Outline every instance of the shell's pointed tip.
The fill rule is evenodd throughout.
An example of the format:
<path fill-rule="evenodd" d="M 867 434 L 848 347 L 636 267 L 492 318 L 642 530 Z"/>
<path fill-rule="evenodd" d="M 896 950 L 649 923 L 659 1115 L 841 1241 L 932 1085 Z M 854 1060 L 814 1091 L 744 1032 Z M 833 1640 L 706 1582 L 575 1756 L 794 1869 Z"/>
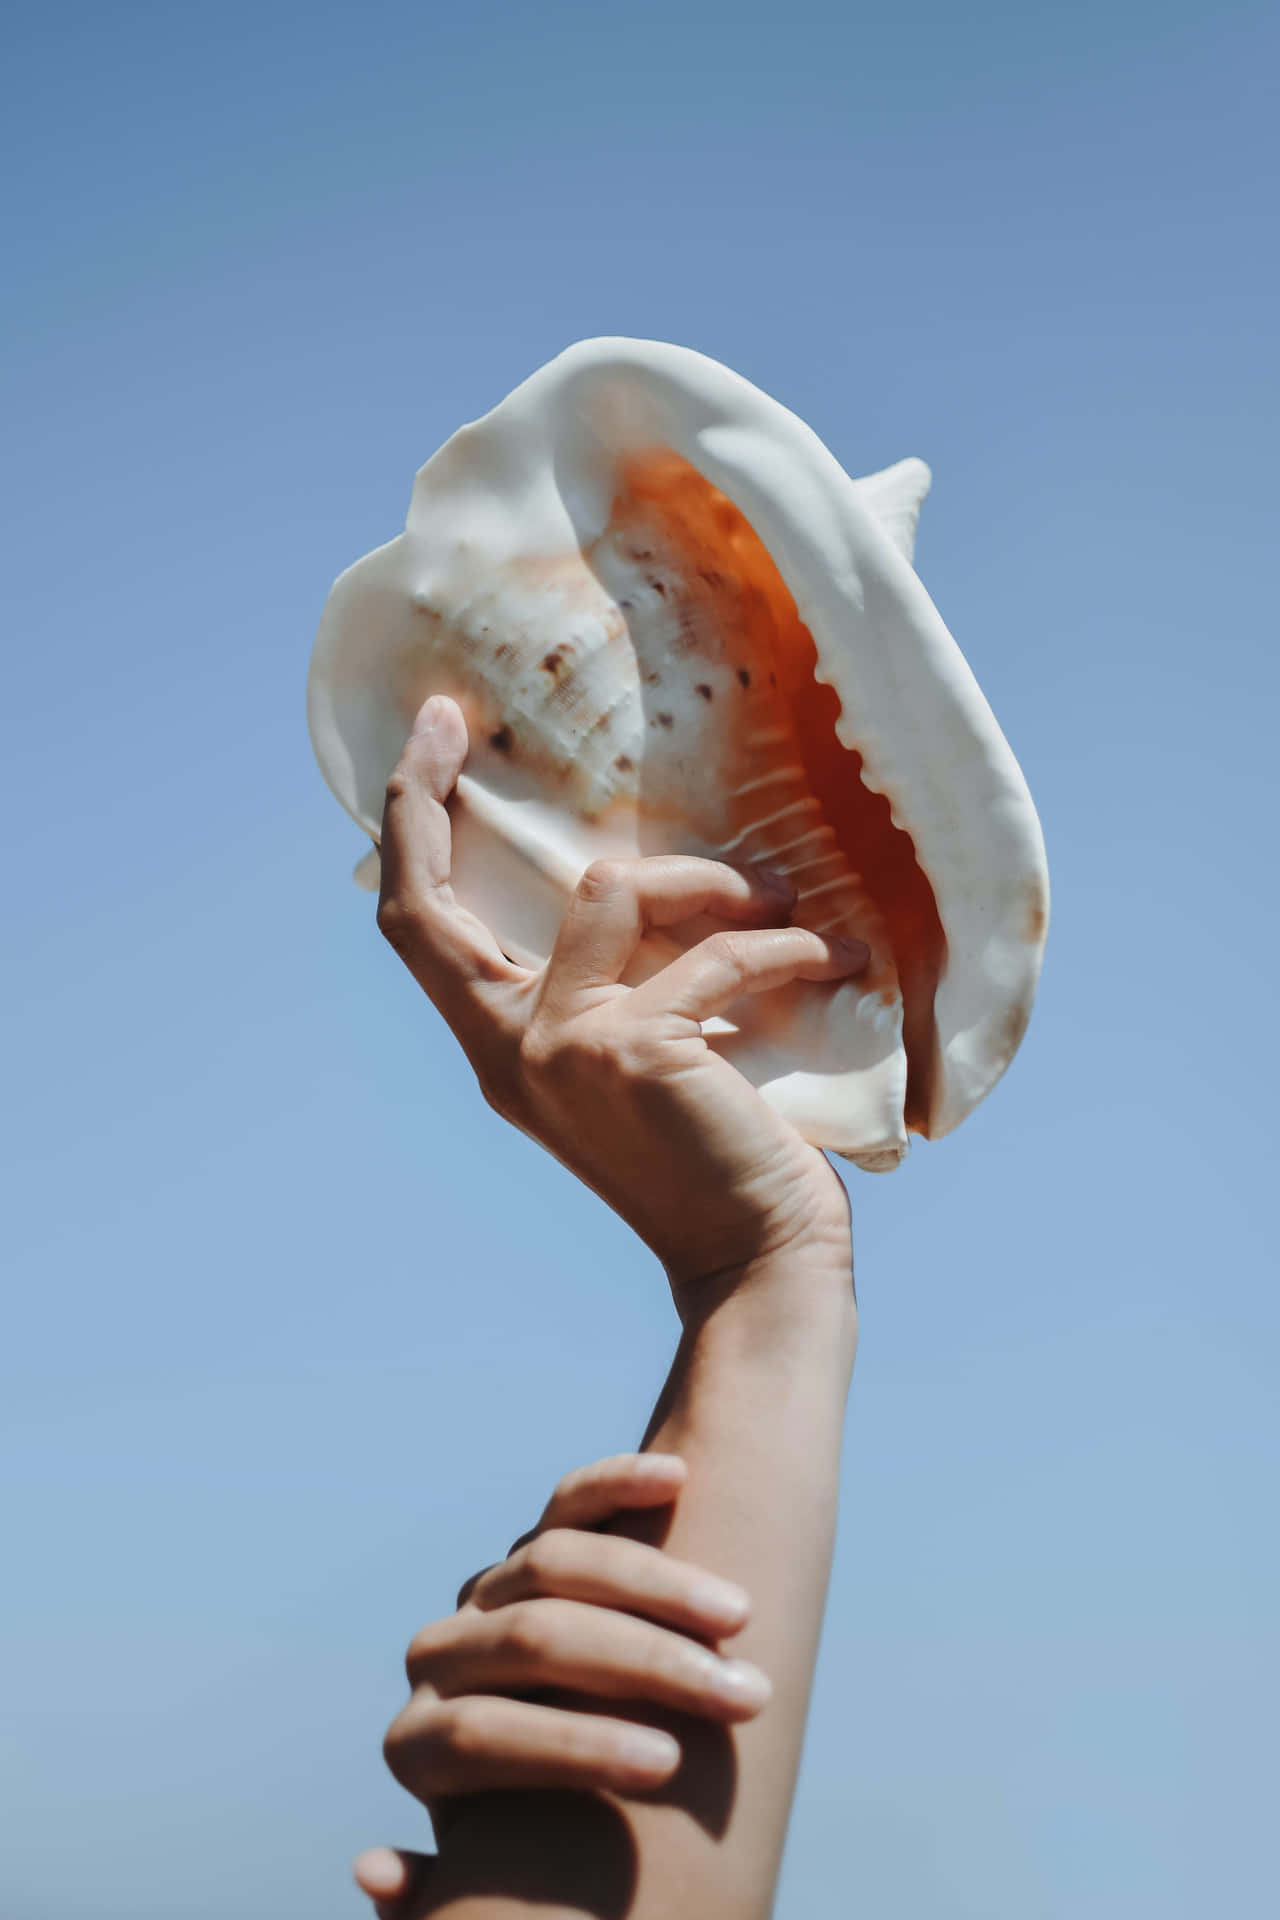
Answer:
<path fill-rule="evenodd" d="M 379 850 L 375 845 L 356 864 L 352 873 L 352 878 L 358 888 L 368 892 L 378 892 L 380 885 L 381 876 Z"/>
<path fill-rule="evenodd" d="M 879 472 L 865 477 L 854 484 L 890 539 L 909 564 L 913 564 L 917 525 L 921 506 L 932 485 L 932 473 L 927 463 L 917 456 L 911 456 Z"/>

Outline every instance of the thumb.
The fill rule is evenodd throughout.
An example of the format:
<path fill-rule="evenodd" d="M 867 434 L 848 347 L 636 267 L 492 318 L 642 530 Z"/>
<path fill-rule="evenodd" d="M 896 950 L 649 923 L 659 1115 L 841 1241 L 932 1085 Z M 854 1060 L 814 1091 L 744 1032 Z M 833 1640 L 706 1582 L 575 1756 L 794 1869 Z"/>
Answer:
<path fill-rule="evenodd" d="M 378 1920 L 412 1920 L 415 1906 L 425 1893 L 436 1863 L 434 1857 L 378 1845 L 361 1853 L 352 1865 L 356 1884 L 372 1899 Z"/>
<path fill-rule="evenodd" d="M 413 760 L 414 771 L 436 800 L 442 802 L 448 800 L 467 757 L 469 741 L 466 720 L 459 705 L 446 695 L 432 695 L 424 702 L 417 714 L 404 753 Z"/>

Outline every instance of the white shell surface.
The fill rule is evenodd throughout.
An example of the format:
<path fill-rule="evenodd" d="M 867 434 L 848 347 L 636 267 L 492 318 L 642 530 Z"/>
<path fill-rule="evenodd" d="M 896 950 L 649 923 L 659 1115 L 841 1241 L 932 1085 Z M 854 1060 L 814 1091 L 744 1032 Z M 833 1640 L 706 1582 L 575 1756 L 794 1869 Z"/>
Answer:
<path fill-rule="evenodd" d="M 877 1170 L 898 1164 L 911 1127 L 935 1137 L 951 1129 L 993 1085 L 1016 1049 L 1034 996 L 1047 918 L 1047 877 L 1038 820 L 1019 769 L 964 660 L 910 564 L 916 516 L 930 476 L 918 460 L 854 482 L 804 423 L 722 365 L 671 345 L 608 338 L 580 343 L 532 376 L 487 417 L 461 430 L 419 471 L 404 533 L 341 575 L 323 612 L 309 683 L 309 721 L 317 759 L 336 796 L 376 843 L 384 788 L 422 699 L 449 692 L 465 710 L 474 744 L 453 805 L 456 890 L 518 958 L 545 956 L 572 886 L 593 857 L 675 849 L 788 870 L 800 893 L 798 921 L 867 938 L 874 960 L 864 979 L 836 987 L 801 986 L 741 1003 L 706 1035 L 807 1138 Z M 844 801 L 879 795 L 880 830 L 914 858 L 915 914 L 878 898 L 848 825 L 832 830 Z M 813 758 L 808 739 L 823 697 L 817 682 L 834 690 L 833 735 Z M 923 898 L 932 930 L 928 956 L 910 950 Z M 797 634 L 812 651 L 809 685 L 797 691 Z M 911 1096 L 899 979 L 907 989 Z M 671 946 L 655 941 L 643 965 L 658 965 Z"/>

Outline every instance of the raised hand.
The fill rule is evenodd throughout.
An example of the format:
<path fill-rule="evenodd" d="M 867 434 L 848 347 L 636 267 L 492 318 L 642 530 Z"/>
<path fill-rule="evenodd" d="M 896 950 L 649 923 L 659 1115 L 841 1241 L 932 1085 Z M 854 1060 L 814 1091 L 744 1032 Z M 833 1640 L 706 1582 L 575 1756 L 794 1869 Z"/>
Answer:
<path fill-rule="evenodd" d="M 622 1215 L 664 1262 L 679 1300 L 684 1284 L 780 1254 L 817 1249 L 847 1260 L 849 1209 L 833 1169 L 702 1039 L 701 1024 L 742 997 L 799 980 L 829 981 L 856 974 L 868 961 L 865 947 L 786 925 L 793 897 L 778 877 L 689 857 L 597 862 L 585 872 L 546 967 L 530 970 L 506 958 L 484 924 L 457 904 L 450 885 L 451 830 L 445 805 L 466 757 L 466 723 L 454 702 L 438 696 L 426 702 L 388 788 L 382 835 L 381 929 L 459 1036 L 490 1105 L 553 1152 Z M 730 925 L 698 943 L 638 987 L 621 982 L 647 928 L 675 925 L 708 914 Z"/>

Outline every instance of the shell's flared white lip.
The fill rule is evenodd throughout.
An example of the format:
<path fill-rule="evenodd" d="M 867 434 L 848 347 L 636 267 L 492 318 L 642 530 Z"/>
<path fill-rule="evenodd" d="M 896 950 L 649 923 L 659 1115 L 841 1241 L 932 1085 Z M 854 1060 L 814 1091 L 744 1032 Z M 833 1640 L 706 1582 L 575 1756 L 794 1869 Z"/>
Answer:
<path fill-rule="evenodd" d="M 738 507 L 773 560 L 816 647 L 815 679 L 836 694 L 836 737 L 860 758 L 864 786 L 884 796 L 893 823 L 909 835 L 936 902 L 948 954 L 934 997 L 937 1062 L 927 1133 L 944 1135 L 984 1096 L 1012 1058 L 1034 998 L 1047 922 L 1047 874 L 1038 820 L 1020 771 L 968 667 L 911 566 L 915 524 L 930 478 L 923 462 L 912 460 L 854 482 L 807 425 L 734 373 L 693 351 L 653 342 L 603 338 L 579 343 L 531 376 L 492 412 L 457 434 L 418 474 L 404 534 L 345 573 L 334 586 L 317 639 L 309 690 L 309 717 L 317 758 L 338 799 L 376 841 L 383 785 L 407 729 L 407 719 L 379 700 L 378 673 L 389 670 L 404 631 L 400 609 L 427 591 L 440 555 L 470 544 L 491 569 L 590 545 L 608 524 L 619 470 L 626 460 L 658 450 L 677 454 Z M 866 1126 L 890 1130 L 882 1144 L 841 1141 L 838 1075 L 781 1075 L 762 1089 L 816 1141 L 869 1163 L 905 1147 L 905 1134 L 883 1114 Z M 526 849 L 557 891 L 580 862 L 580 845 L 548 846 Z M 466 808 L 497 829 L 493 795 L 463 788 Z M 507 810 L 500 831 L 519 833 Z"/>

